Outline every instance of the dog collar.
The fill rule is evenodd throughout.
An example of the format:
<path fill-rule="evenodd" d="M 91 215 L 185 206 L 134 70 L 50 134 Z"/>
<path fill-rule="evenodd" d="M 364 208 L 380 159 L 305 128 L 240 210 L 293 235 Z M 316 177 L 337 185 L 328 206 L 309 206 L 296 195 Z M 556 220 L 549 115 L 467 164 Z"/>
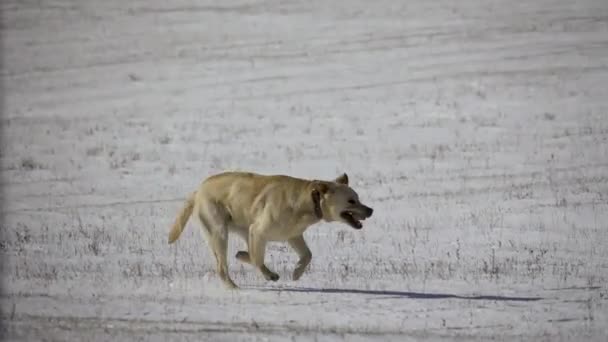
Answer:
<path fill-rule="evenodd" d="M 323 219 L 323 214 L 322 209 L 320 203 L 321 198 L 320 194 L 318 190 L 313 190 L 311 195 L 312 197 L 314 212 L 318 219 Z"/>

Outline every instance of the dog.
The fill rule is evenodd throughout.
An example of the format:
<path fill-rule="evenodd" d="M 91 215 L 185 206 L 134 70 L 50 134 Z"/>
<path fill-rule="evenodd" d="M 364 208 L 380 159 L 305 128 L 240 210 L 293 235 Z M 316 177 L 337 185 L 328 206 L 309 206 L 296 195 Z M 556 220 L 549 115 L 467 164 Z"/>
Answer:
<path fill-rule="evenodd" d="M 349 185 L 348 175 L 344 173 L 332 181 L 310 180 L 283 175 L 265 175 L 246 172 L 231 171 L 210 176 L 201 183 L 197 191 L 190 194 L 170 230 L 168 241 L 170 245 L 177 240 L 192 215 L 200 224 L 206 240 L 214 254 L 217 264 L 217 272 L 226 287 L 233 289 L 239 288 L 229 276 L 227 259 L 228 233 L 236 233 L 246 242 L 248 251 L 238 251 L 236 257 L 239 261 L 254 265 L 267 281 L 277 281 L 280 277 L 264 264 L 265 248 L 268 241 L 286 241 L 299 256 L 299 260 L 293 272 L 292 280 L 298 280 L 302 275 L 311 261 L 312 255 L 302 235 L 307 228 L 322 221 L 344 223 L 357 230 L 362 228 L 362 221 L 372 216 L 373 209 L 361 203 L 358 195 Z"/>

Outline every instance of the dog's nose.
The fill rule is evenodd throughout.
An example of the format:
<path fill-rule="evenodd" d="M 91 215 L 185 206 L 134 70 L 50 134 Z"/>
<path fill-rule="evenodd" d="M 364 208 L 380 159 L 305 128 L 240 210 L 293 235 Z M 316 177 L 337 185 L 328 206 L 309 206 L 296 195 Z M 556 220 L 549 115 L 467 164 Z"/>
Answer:
<path fill-rule="evenodd" d="M 369 207 L 367 207 L 367 216 L 370 217 L 371 217 L 373 213 L 373 209 Z"/>

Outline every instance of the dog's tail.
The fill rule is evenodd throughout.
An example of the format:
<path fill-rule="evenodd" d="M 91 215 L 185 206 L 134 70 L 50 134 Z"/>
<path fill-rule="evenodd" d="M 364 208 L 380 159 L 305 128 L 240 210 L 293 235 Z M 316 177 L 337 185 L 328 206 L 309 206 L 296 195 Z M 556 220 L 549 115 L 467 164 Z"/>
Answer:
<path fill-rule="evenodd" d="M 170 244 L 177 240 L 184 229 L 193 211 L 195 200 L 195 196 L 196 192 L 194 192 L 189 195 L 183 207 L 180 211 L 173 225 L 169 234 L 168 243 Z"/>

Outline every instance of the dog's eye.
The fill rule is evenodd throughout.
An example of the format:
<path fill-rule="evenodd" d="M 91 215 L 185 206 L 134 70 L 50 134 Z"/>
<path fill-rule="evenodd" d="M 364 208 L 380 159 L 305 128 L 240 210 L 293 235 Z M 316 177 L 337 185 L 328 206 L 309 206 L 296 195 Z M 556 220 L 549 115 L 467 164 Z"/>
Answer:
<path fill-rule="evenodd" d="M 349 202 L 347 203 L 352 204 L 356 204 L 356 201 L 352 199 L 351 199 L 347 201 Z"/>

